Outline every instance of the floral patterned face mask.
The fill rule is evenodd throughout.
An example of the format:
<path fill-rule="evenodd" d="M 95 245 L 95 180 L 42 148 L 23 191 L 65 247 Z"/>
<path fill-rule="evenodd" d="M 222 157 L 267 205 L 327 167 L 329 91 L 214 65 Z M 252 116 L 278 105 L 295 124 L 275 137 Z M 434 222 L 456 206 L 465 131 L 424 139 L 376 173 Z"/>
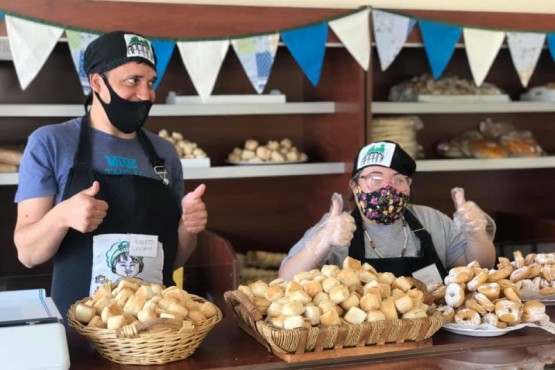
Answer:
<path fill-rule="evenodd" d="M 388 225 L 400 218 L 408 204 L 409 196 L 406 195 L 396 190 L 389 184 L 375 191 L 369 193 L 363 192 L 360 186 L 357 186 L 355 190 L 357 199 L 357 205 L 362 214 L 367 218 L 380 224 Z"/>

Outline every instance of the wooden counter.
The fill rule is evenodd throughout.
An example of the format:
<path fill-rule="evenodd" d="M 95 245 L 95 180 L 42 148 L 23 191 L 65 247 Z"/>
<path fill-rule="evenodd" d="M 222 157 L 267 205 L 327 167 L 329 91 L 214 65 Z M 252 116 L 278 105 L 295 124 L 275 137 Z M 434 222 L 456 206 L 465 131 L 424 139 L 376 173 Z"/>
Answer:
<path fill-rule="evenodd" d="M 535 328 L 525 328 L 497 337 L 473 337 L 457 335 L 441 330 L 433 336 L 433 346 L 417 350 L 379 354 L 346 358 L 331 358 L 326 360 L 300 363 L 287 363 L 269 353 L 266 348 L 240 329 L 234 317 L 227 313 L 223 320 L 211 331 L 194 354 L 187 359 L 163 365 L 144 366 L 138 365 L 122 365 L 111 362 L 101 357 L 84 338 L 73 331 L 68 333 L 71 362 L 71 369 L 96 369 L 100 370 L 111 369 L 178 369 L 182 370 L 197 369 L 270 369 L 283 368 L 294 369 L 307 368 L 316 369 L 331 368 L 366 369 L 370 367 L 374 369 L 475 369 L 488 367 L 503 368 L 533 368 L 545 368 L 539 364 L 553 364 L 555 360 L 555 336 L 543 330 Z M 549 306 L 546 311 L 555 322 L 555 306 Z"/>

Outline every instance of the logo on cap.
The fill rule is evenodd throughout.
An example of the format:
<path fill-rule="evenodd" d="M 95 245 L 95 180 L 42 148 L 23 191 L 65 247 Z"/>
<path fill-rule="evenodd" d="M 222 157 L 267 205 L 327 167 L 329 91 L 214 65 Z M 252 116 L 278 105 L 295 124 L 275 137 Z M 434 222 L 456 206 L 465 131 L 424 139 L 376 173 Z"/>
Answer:
<path fill-rule="evenodd" d="M 146 39 L 137 35 L 131 34 L 125 34 L 125 39 L 127 47 L 127 58 L 136 57 L 140 57 L 148 60 L 153 64 L 155 64 L 154 55 L 150 42 Z"/>
<path fill-rule="evenodd" d="M 370 144 L 361 150 L 358 161 L 357 170 L 367 166 L 376 165 L 390 167 L 395 149 L 395 144 L 389 143 L 380 142 L 378 143 Z"/>

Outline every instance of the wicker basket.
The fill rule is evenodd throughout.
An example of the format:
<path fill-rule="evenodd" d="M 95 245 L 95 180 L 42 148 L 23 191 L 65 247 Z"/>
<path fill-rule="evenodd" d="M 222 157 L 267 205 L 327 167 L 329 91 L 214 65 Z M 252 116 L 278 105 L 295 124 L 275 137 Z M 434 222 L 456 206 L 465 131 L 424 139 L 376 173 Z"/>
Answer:
<path fill-rule="evenodd" d="M 343 320 L 343 324 L 335 326 L 319 326 L 308 328 L 286 329 L 277 329 L 265 321 L 261 312 L 244 293 L 238 290 L 225 292 L 224 297 L 227 304 L 231 307 L 238 317 L 244 329 L 254 335 L 256 339 L 267 346 L 268 350 L 277 354 L 301 354 L 307 352 L 317 352 L 331 349 L 335 350 L 344 348 L 361 347 L 391 343 L 403 343 L 409 341 L 419 342 L 429 338 L 441 328 L 443 324 L 451 321 L 453 317 L 453 309 L 444 313 L 437 311 L 428 312 L 429 316 L 424 318 L 388 320 L 358 324 L 350 324 Z"/>
<path fill-rule="evenodd" d="M 140 365 L 161 364 L 181 360 L 186 358 L 193 354 L 211 329 L 222 319 L 222 312 L 215 306 L 217 314 L 199 324 L 195 324 L 192 331 L 183 331 L 170 322 L 174 320 L 161 319 L 144 331 L 138 332 L 134 329 L 132 334 L 128 332 L 124 334 L 120 331 L 85 326 L 75 318 L 75 311 L 77 304 L 86 302 L 90 298 L 84 298 L 70 307 L 67 315 L 69 324 L 78 332 L 90 340 L 101 355 L 111 361 L 122 364 L 136 364 Z M 203 298 L 190 294 L 191 298 L 199 303 L 207 302 Z"/>

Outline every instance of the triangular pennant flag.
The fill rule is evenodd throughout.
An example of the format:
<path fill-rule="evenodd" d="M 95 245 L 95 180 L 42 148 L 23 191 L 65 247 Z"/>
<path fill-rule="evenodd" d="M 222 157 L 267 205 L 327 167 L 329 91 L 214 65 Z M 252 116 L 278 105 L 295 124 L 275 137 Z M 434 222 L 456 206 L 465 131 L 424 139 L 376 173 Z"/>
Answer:
<path fill-rule="evenodd" d="M 369 31 L 369 17 L 370 9 L 366 9 L 351 15 L 328 22 L 330 27 L 345 46 L 350 53 L 365 71 L 368 71 L 370 60 L 370 53 L 371 47 Z"/>
<path fill-rule="evenodd" d="M 84 53 L 89 43 L 95 39 L 100 35 L 83 32 L 70 30 L 66 30 L 66 37 L 67 37 L 71 55 L 78 75 L 82 86 L 83 92 L 86 95 L 88 95 L 90 91 L 90 86 L 88 78 L 83 66 Z"/>
<path fill-rule="evenodd" d="M 555 33 L 548 33 L 547 36 L 547 42 L 551 57 L 555 62 Z"/>
<path fill-rule="evenodd" d="M 163 78 L 172 55 L 175 46 L 175 42 L 170 40 L 161 40 L 154 39 L 150 40 L 155 53 L 157 61 L 156 65 L 157 71 L 157 79 L 154 85 L 154 89 L 157 89 L 161 82 Z"/>
<path fill-rule="evenodd" d="M 64 30 L 61 28 L 29 21 L 11 16 L 6 16 L 6 24 L 9 43 L 13 58 L 14 65 L 22 90 L 25 90 L 41 69 L 61 36 Z"/>
<path fill-rule="evenodd" d="M 462 33 L 462 27 L 448 25 L 435 22 L 420 20 L 419 22 L 419 26 L 422 36 L 424 46 L 432 72 L 433 77 L 437 79 L 442 75 L 454 52 L 456 44 L 459 40 Z"/>
<path fill-rule="evenodd" d="M 463 31 L 465 47 L 474 81 L 477 86 L 481 86 L 491 67 L 497 55 L 505 37 L 505 33 L 502 31 L 493 31 L 469 28 L 464 28 Z"/>
<path fill-rule="evenodd" d="M 2 12 L 0 12 L 0 20 L 4 18 L 4 13 Z"/>
<path fill-rule="evenodd" d="M 281 36 L 285 44 L 311 83 L 315 86 L 319 83 L 324 57 L 328 31 L 328 27 L 326 23 L 321 23 L 289 31 L 283 32 Z"/>
<path fill-rule="evenodd" d="M 231 41 L 233 47 L 238 58 L 252 85 L 259 94 L 263 92 L 269 77 L 273 64 L 279 41 L 279 33 L 266 35 L 236 39 Z"/>
<path fill-rule="evenodd" d="M 378 10 L 373 10 L 372 15 L 374 35 L 377 51 L 380 62 L 381 70 L 384 71 L 391 65 L 400 52 L 407 39 L 409 32 L 409 24 L 410 18 Z"/>
<path fill-rule="evenodd" d="M 412 32 L 417 23 L 417 20 L 412 18 L 410 18 L 407 30 L 407 37 L 410 36 L 410 35 Z"/>
<path fill-rule="evenodd" d="M 516 69 L 523 87 L 527 87 L 529 81 L 534 71 L 543 47 L 546 37 L 545 33 L 513 32 L 507 32 L 507 41 L 513 63 Z"/>
<path fill-rule="evenodd" d="M 211 94 L 220 69 L 229 47 L 230 40 L 217 40 L 213 41 L 204 41 L 182 42 L 177 42 L 178 49 L 191 79 L 202 101 L 206 101 Z"/>

